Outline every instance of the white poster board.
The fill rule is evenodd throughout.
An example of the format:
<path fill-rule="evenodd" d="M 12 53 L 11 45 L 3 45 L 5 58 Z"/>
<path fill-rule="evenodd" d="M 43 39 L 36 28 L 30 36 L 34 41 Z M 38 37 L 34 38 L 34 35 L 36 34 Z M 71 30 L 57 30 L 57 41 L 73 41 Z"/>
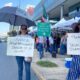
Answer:
<path fill-rule="evenodd" d="M 30 37 L 21 36 L 18 36 L 14 37 L 8 37 L 7 42 L 7 55 L 10 56 L 20 56 L 29 57 L 33 57 L 34 47 L 34 39 Z"/>
<path fill-rule="evenodd" d="M 80 33 L 70 33 L 68 34 L 67 43 L 67 54 L 70 55 L 80 55 Z"/>

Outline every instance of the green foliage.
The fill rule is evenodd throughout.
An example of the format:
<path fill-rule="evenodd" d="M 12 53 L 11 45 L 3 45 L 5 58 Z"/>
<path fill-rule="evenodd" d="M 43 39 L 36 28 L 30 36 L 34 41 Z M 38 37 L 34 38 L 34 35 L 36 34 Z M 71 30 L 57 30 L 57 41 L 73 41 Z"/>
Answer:
<path fill-rule="evenodd" d="M 9 37 L 10 36 L 16 36 L 17 34 L 18 33 L 14 30 L 10 32 L 8 32 Z"/>
<path fill-rule="evenodd" d="M 57 64 L 54 63 L 49 61 L 38 61 L 37 64 L 42 67 L 58 67 Z"/>

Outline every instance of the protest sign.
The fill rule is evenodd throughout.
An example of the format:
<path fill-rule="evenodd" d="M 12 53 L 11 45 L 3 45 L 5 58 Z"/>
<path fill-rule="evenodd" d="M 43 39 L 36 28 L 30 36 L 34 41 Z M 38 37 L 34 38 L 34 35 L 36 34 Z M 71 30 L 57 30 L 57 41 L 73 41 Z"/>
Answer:
<path fill-rule="evenodd" d="M 37 32 L 38 36 L 44 36 L 49 37 L 51 33 L 50 24 L 51 23 L 47 23 L 39 22 L 38 25 L 38 31 Z"/>
<path fill-rule="evenodd" d="M 7 55 L 10 56 L 20 56 L 29 57 L 33 57 L 34 47 L 34 39 L 30 37 L 22 36 L 18 36 L 14 37 L 8 37 L 7 44 Z"/>
<path fill-rule="evenodd" d="M 68 34 L 67 43 L 67 54 L 70 55 L 80 55 L 80 33 L 70 33 Z"/>

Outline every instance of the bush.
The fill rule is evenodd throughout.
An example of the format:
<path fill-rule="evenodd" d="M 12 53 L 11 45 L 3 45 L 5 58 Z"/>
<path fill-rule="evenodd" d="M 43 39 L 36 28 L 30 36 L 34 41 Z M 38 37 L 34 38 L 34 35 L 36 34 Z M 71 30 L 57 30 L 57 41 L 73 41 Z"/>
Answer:
<path fill-rule="evenodd" d="M 38 61 L 37 64 L 42 67 L 58 67 L 57 64 L 54 63 L 49 61 Z"/>

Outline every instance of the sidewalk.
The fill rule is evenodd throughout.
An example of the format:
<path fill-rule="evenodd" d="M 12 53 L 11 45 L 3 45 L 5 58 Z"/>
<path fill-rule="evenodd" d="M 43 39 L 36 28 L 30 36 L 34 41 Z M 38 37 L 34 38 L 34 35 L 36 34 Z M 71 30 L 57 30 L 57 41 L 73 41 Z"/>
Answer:
<path fill-rule="evenodd" d="M 45 53 L 44 58 L 43 57 L 42 61 L 47 60 L 51 61 L 57 64 L 59 66 L 54 68 L 49 68 L 41 67 L 36 64 L 36 62 L 40 60 L 38 56 L 38 54 L 36 50 L 35 51 L 34 56 L 32 64 L 32 68 L 37 76 L 38 76 L 39 80 L 66 80 L 66 78 L 68 70 L 69 69 L 65 68 L 65 59 L 64 61 L 65 56 L 57 55 L 57 58 L 52 58 L 50 55 L 50 53 Z"/>

